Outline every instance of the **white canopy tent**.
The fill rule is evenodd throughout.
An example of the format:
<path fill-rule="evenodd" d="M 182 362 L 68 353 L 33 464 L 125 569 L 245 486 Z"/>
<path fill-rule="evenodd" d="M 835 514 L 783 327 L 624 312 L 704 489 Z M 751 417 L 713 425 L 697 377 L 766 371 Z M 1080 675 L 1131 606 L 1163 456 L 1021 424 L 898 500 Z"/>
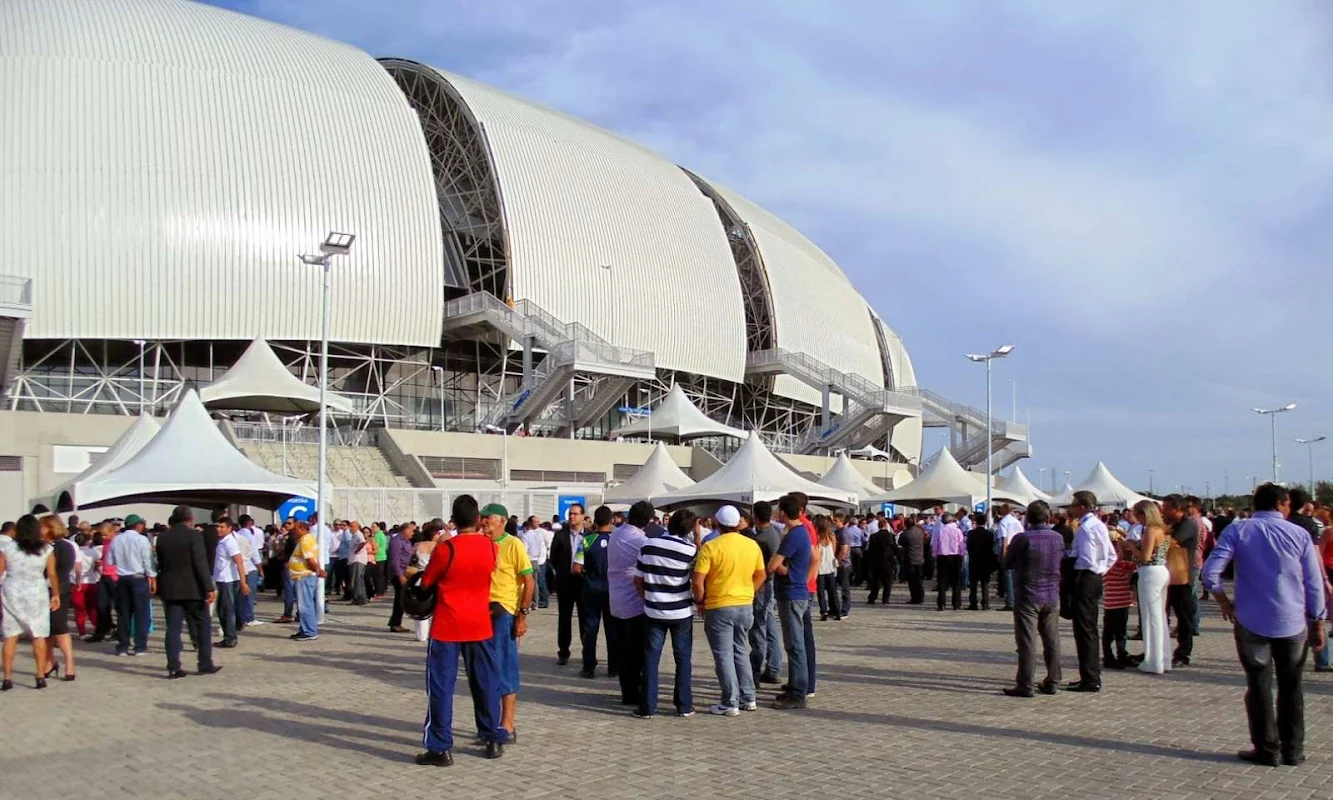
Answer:
<path fill-rule="evenodd" d="M 1026 476 L 1017 465 L 1009 476 L 1001 479 L 996 483 L 996 488 L 1011 496 L 1013 501 L 1025 507 L 1038 500 L 1050 501 L 1050 496 L 1040 491 Z"/>
<path fill-rule="evenodd" d="M 273 509 L 292 496 L 314 497 L 317 493 L 314 484 L 272 473 L 255 464 L 228 441 L 204 407 L 197 393 L 192 390 L 187 392 L 158 433 L 133 456 L 117 467 L 72 484 L 58 499 L 58 510 L 63 511 L 139 502 L 190 504 L 203 507 L 225 503 L 238 503 Z"/>
<path fill-rule="evenodd" d="M 900 503 L 917 507 L 938 504 L 953 504 L 965 506 L 970 510 L 978 503 L 984 501 L 987 495 L 985 474 L 969 472 L 961 467 L 946 447 L 940 453 L 933 463 L 921 472 L 916 479 L 898 488 L 873 498 L 875 502 Z M 992 496 L 997 500 L 1015 501 L 1015 498 L 996 488 L 992 488 Z"/>
<path fill-rule="evenodd" d="M 848 506 L 858 505 L 856 493 L 828 486 L 803 478 L 772 454 L 756 434 L 750 434 L 735 454 L 721 469 L 698 483 L 674 491 L 661 493 L 647 498 L 660 508 L 678 507 L 711 502 L 749 504 L 759 501 L 773 501 L 792 491 L 799 491 L 807 494 L 812 502 Z"/>
<path fill-rule="evenodd" d="M 838 456 L 833 465 L 819 481 L 823 485 L 852 492 L 856 495 L 859 504 L 866 504 L 871 502 L 885 491 L 861 473 L 852 463 L 845 451 Z"/>
<path fill-rule="evenodd" d="M 873 445 L 869 445 L 855 450 L 845 451 L 849 455 L 858 458 L 890 461 L 894 460 L 892 454 Z"/>
<path fill-rule="evenodd" d="M 74 478 L 62 484 L 43 497 L 37 499 L 31 504 L 34 509 L 39 507 L 49 510 L 59 508 L 61 495 L 68 493 L 73 496 L 81 483 L 114 470 L 133 458 L 149 441 L 157 435 L 161 427 L 156 419 L 148 415 L 140 415 L 128 429 L 92 464 Z"/>
<path fill-rule="evenodd" d="M 1075 490 L 1072 485 L 1067 482 L 1064 487 L 1059 493 L 1052 496 L 1048 503 L 1054 508 L 1069 506 L 1072 502 L 1072 496 Z"/>
<path fill-rule="evenodd" d="M 634 502 L 693 485 L 694 481 L 687 476 L 674 461 L 664 445 L 659 442 L 643 466 L 629 480 L 605 491 L 603 495 L 604 502 Z"/>
<path fill-rule="evenodd" d="M 1140 501 L 1151 499 L 1130 489 L 1116 478 L 1100 460 L 1087 477 L 1068 493 L 1068 498 L 1063 493 L 1058 499 L 1061 505 L 1069 505 L 1072 501 L 1072 494 L 1077 491 L 1090 491 L 1095 495 L 1099 507 L 1119 509 L 1131 507 Z"/>
<path fill-rule="evenodd" d="M 216 382 L 200 390 L 199 395 L 205 407 L 211 409 L 254 411 L 288 415 L 317 413 L 320 407 L 318 387 L 304 383 L 285 366 L 265 339 L 255 339 L 233 366 Z M 330 411 L 352 413 L 354 408 L 348 399 L 332 392 L 325 392 Z"/>
<path fill-rule="evenodd" d="M 682 440 L 712 436 L 725 436 L 743 439 L 748 435 L 745 431 L 718 422 L 705 415 L 685 394 L 682 387 L 678 384 L 673 386 L 665 398 L 646 416 L 612 431 L 612 435 L 624 437 L 633 436 L 654 436 Z"/>

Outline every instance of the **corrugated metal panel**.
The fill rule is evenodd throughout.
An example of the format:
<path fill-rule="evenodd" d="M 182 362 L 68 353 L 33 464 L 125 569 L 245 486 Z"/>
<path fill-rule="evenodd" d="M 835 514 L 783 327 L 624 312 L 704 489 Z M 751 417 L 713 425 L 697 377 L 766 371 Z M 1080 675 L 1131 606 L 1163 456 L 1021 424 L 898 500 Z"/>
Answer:
<path fill-rule="evenodd" d="M 856 373 L 878 384 L 882 382 L 882 367 L 875 332 L 867 315 L 861 312 L 866 303 L 838 266 L 820 249 L 788 224 L 739 194 L 712 181 L 707 181 L 749 225 L 763 259 L 772 296 L 777 347 L 793 351 L 804 352 L 842 371 Z M 779 376 L 775 382 L 775 394 L 818 405 L 822 400 L 819 392 L 789 377 Z"/>
<path fill-rule="evenodd" d="M 745 331 L 739 280 L 715 207 L 674 164 L 609 132 L 462 77 L 442 72 L 480 121 L 495 159 L 511 245 L 511 289 L 515 299 L 530 299 L 566 322 L 580 322 L 613 343 L 655 352 L 657 366 L 738 381 L 744 379 Z"/>
<path fill-rule="evenodd" d="M 426 143 L 415 116 L 388 74 L 371 57 L 355 48 L 230 11 L 179 0 L 8 0 L 0 5 L 0 225 L 8 272 L 34 277 L 35 310 L 26 335 L 39 338 L 87 338 L 314 339 L 320 337 L 320 270 L 299 264 L 296 254 L 313 251 L 329 230 L 354 232 L 358 237 L 352 256 L 335 261 L 333 339 L 423 346 L 439 342 L 444 276 L 442 241 Z"/>
<path fill-rule="evenodd" d="M 882 329 L 892 370 L 895 387 L 916 386 L 917 382 L 913 365 L 907 350 L 896 332 L 876 316 L 875 318 Z M 922 420 L 918 417 L 905 420 L 897 424 L 892 431 L 890 440 L 893 447 L 903 454 L 912 463 L 919 463 L 923 439 L 923 429 Z"/>

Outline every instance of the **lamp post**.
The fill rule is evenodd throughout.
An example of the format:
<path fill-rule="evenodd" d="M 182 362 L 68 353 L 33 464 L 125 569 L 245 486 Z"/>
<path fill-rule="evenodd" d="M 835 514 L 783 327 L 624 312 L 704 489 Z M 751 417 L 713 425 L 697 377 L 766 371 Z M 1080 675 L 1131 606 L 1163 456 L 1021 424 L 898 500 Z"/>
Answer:
<path fill-rule="evenodd" d="M 1149 477 L 1149 494 L 1151 497 L 1154 493 L 1154 469 L 1147 470 Z"/>
<path fill-rule="evenodd" d="M 138 347 L 139 351 L 138 360 L 138 383 L 139 405 L 139 412 L 141 416 L 145 413 L 146 398 L 145 397 L 145 367 L 144 363 L 146 340 L 142 339 L 137 339 L 133 341 Z"/>
<path fill-rule="evenodd" d="M 330 232 L 320 247 L 320 254 L 302 254 L 298 256 L 301 262 L 308 265 L 322 267 L 322 279 L 321 346 L 319 376 L 319 429 L 317 467 L 317 491 L 316 506 L 319 526 L 326 529 L 328 516 L 326 512 L 327 410 L 328 356 L 330 332 L 331 280 L 331 263 L 334 256 L 349 254 L 355 238 L 355 234 L 335 232 Z M 322 623 L 325 616 L 324 579 L 318 579 L 316 602 L 318 622 Z M 324 537 L 316 530 L 320 565 L 327 562 L 324 546 Z"/>
<path fill-rule="evenodd" d="M 1048 470 L 1045 468 L 1039 468 L 1038 488 L 1044 492 L 1044 473 Z"/>
<path fill-rule="evenodd" d="M 1005 344 L 984 355 L 965 354 L 966 358 L 975 363 L 986 363 L 986 422 L 987 452 L 986 487 L 987 493 L 986 512 L 986 527 L 990 529 L 992 518 L 993 488 L 992 478 L 993 472 L 993 440 L 991 362 L 996 359 L 1006 357 L 1014 350 L 1014 346 Z"/>
<path fill-rule="evenodd" d="M 1274 484 L 1279 483 L 1279 466 L 1276 439 L 1276 415 L 1296 409 L 1296 403 L 1291 403 L 1278 408 L 1266 409 L 1255 408 L 1251 409 L 1256 413 L 1270 417 L 1270 425 L 1272 449 L 1272 479 Z"/>
<path fill-rule="evenodd" d="M 445 410 L 444 375 L 444 370 L 443 366 L 437 365 L 432 365 L 431 370 L 435 374 L 439 393 L 439 409 L 440 415 L 439 428 L 442 433 L 445 429 Z"/>
<path fill-rule="evenodd" d="M 1300 444 L 1306 445 L 1309 463 L 1309 489 L 1312 498 L 1315 493 L 1315 482 L 1313 462 L 1313 445 L 1326 440 L 1327 435 L 1320 435 L 1310 439 L 1296 438 L 1295 441 Z"/>

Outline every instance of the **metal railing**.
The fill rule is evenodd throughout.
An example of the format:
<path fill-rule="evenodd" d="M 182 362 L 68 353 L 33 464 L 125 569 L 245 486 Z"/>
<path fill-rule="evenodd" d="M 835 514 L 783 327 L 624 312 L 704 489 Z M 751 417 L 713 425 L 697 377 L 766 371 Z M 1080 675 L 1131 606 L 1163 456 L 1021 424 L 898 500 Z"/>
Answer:
<path fill-rule="evenodd" d="M 881 407 L 891 401 L 893 396 L 919 397 L 918 386 L 904 386 L 888 389 L 877 385 L 858 374 L 843 372 L 806 353 L 777 349 L 751 352 L 747 356 L 747 369 L 775 367 L 811 386 L 829 386 L 837 393 L 863 406 L 871 408 Z"/>
<path fill-rule="evenodd" d="M 258 443 L 318 444 L 319 434 L 319 427 L 305 426 L 287 426 L 241 421 L 232 421 L 231 426 L 238 441 Z M 333 445 L 357 446 L 369 443 L 369 434 L 367 430 L 350 426 L 330 428 L 329 443 Z"/>
<path fill-rule="evenodd" d="M 33 282 L 31 278 L 8 275 L 0 275 L 0 307 L 8 307 L 19 308 L 30 311 L 32 304 L 32 292 Z"/>

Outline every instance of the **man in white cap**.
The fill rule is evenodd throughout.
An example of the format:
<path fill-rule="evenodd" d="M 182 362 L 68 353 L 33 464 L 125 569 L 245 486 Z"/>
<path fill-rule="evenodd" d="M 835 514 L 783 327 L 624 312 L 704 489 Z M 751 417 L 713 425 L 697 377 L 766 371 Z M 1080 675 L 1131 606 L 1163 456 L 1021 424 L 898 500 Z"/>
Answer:
<path fill-rule="evenodd" d="M 757 708 L 754 677 L 749 657 L 748 635 L 753 623 L 753 603 L 756 591 L 766 581 L 766 568 L 760 547 L 754 540 L 738 533 L 741 517 L 735 506 L 726 505 L 713 515 L 719 530 L 718 535 L 703 545 L 699 551 L 693 575 L 693 592 L 696 603 L 705 609 L 705 628 L 721 689 L 721 702 L 711 707 L 710 712 L 716 715 L 737 716 L 741 710 L 751 711 Z"/>

